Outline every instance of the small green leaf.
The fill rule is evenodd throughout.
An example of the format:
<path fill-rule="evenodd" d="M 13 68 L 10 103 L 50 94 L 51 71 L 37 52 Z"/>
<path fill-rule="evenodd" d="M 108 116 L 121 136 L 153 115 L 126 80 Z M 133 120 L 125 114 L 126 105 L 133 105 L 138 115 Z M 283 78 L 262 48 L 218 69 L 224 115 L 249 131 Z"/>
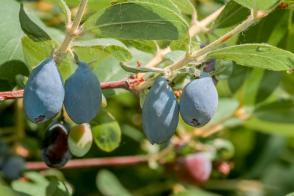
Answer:
<path fill-rule="evenodd" d="M 129 61 L 132 57 L 132 56 L 127 47 L 121 42 L 117 40 L 113 39 L 109 39 L 101 38 L 102 39 L 97 39 L 84 41 L 74 42 L 73 45 L 75 47 L 90 47 L 100 49 L 112 55 L 116 58 L 121 61 Z"/>
<path fill-rule="evenodd" d="M 208 57 L 211 58 L 230 60 L 236 62 L 237 64 L 245 66 L 261 68 L 276 71 L 285 71 L 290 70 L 294 68 L 294 54 L 288 51 L 280 49 L 270 45 L 266 44 L 242 44 L 244 45 L 239 45 L 228 47 L 223 48 L 212 51 L 208 53 Z"/>
<path fill-rule="evenodd" d="M 178 39 L 183 36 L 187 34 L 188 29 L 188 25 L 182 17 L 176 12 L 169 7 L 162 5 L 158 2 L 154 1 L 150 2 L 140 1 L 134 1 L 136 2 L 131 2 L 116 4 L 106 9 L 99 12 L 90 18 L 85 24 L 85 31 L 89 30 L 93 31 L 99 35 L 106 37 L 110 37 L 124 39 L 134 39 L 157 40 L 173 40 Z"/>
<path fill-rule="evenodd" d="M 148 67 L 136 67 L 130 66 L 124 63 L 122 63 L 120 64 L 123 69 L 128 72 L 135 73 L 146 73 L 151 72 L 160 73 L 164 73 L 165 71 L 164 69 L 153 67 L 154 68 Z"/>
<path fill-rule="evenodd" d="M 3 80 L 11 81 L 15 82 L 16 77 L 17 75 L 21 75 L 28 76 L 29 74 L 29 70 L 26 65 L 22 62 L 20 61 L 15 60 L 11 61 L 8 61 L 0 66 L 0 79 Z"/>
<path fill-rule="evenodd" d="M 215 22 L 213 27 L 216 28 L 224 28 L 232 26 L 238 24 L 242 21 L 246 19 L 250 14 L 250 10 L 233 1 L 229 1 L 226 5 L 224 9 L 219 16 Z"/>
<path fill-rule="evenodd" d="M 257 10 L 265 10 L 269 9 L 274 6 L 278 1 L 279 3 L 279 0 L 233 0 L 236 2 L 247 8 Z"/>
<path fill-rule="evenodd" d="M 40 27 L 34 22 L 32 21 L 26 13 L 24 9 L 23 5 L 22 3 L 20 7 L 19 16 L 20 24 L 22 29 L 32 40 L 37 41 L 45 41 L 50 40 L 50 38 L 48 34 Z"/>
<path fill-rule="evenodd" d="M 103 170 L 99 172 L 96 179 L 96 183 L 98 188 L 103 195 L 108 196 L 120 195 L 121 196 L 131 196 L 131 194 L 123 187 L 119 181 L 116 176 L 109 171 L 105 170 Z M 111 187 L 109 186 L 110 184 L 111 186 Z"/>
<path fill-rule="evenodd" d="M 92 130 L 95 142 L 98 147 L 104 151 L 109 152 L 110 152 L 116 149 L 119 145 L 121 141 L 121 130 L 119 125 L 117 121 L 115 121 L 115 120 L 111 114 L 103 111 L 103 112 L 99 114 L 99 118 L 94 120 L 93 123 Z"/>

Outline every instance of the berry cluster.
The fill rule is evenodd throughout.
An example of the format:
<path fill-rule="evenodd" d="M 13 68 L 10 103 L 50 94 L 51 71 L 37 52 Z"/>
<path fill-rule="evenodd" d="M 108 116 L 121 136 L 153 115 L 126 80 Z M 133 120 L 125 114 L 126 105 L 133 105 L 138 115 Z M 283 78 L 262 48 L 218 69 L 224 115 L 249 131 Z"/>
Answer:
<path fill-rule="evenodd" d="M 78 67 L 74 74 L 66 80 L 64 85 L 56 64 L 53 58 L 49 58 L 44 61 L 33 70 L 30 76 L 24 91 L 24 108 L 27 118 L 35 123 L 42 123 L 56 116 L 61 111 L 63 103 L 68 114 L 73 121 L 78 124 L 90 122 L 96 115 L 100 108 L 102 99 L 102 92 L 99 81 L 91 71 L 86 63 L 80 62 L 78 63 Z"/>
<path fill-rule="evenodd" d="M 177 100 L 173 92 L 166 79 L 162 77 L 158 78 L 154 83 L 146 97 L 143 107 L 143 112 L 142 116 L 143 120 L 143 128 L 146 135 L 150 142 L 160 144 L 168 141 L 175 132 L 179 121 L 179 113 L 180 113 L 184 121 L 188 124 L 194 127 L 201 127 L 209 122 L 217 109 L 218 101 L 218 95 L 212 77 L 208 76 L 203 76 L 187 84 L 183 90 L 180 100 L 180 105 L 178 105 Z"/>
<path fill-rule="evenodd" d="M 24 91 L 24 107 L 25 113 L 28 119 L 35 123 L 42 123 L 47 121 L 57 115 L 62 108 L 63 103 L 66 111 L 70 118 L 77 124 L 88 123 L 95 117 L 100 109 L 102 100 L 102 91 L 100 85 L 100 83 L 87 64 L 82 62 L 78 62 L 78 67 L 73 75 L 66 80 L 64 85 L 56 64 L 53 58 L 49 58 L 40 63 L 32 72 L 30 76 Z M 69 127 L 64 121 L 52 123 L 46 131 L 43 146 L 42 156 L 45 163 L 50 167 L 63 167 L 71 157 L 68 146 Z"/>
<path fill-rule="evenodd" d="M 32 71 L 24 91 L 24 107 L 27 118 L 35 123 L 42 123 L 47 121 L 57 115 L 61 110 L 63 105 L 70 118 L 77 124 L 89 123 L 97 114 L 101 106 L 102 96 L 102 92 L 99 81 L 91 71 L 86 63 L 78 62 L 78 67 L 73 75 L 66 80 L 64 85 L 56 64 L 53 58 L 49 58 L 44 61 Z M 216 110 L 218 102 L 218 95 L 213 80 L 208 74 L 204 74 L 203 76 L 187 84 L 183 90 L 179 105 L 175 95 L 167 80 L 163 77 L 157 78 L 146 97 L 143 107 L 142 115 L 143 121 L 143 129 L 149 141 L 153 144 L 155 143 L 160 144 L 168 141 L 175 132 L 179 121 L 179 113 L 185 122 L 194 127 L 199 127 L 203 126 L 209 122 Z M 69 127 L 64 121 L 52 123 L 46 131 L 42 157 L 46 164 L 51 167 L 61 167 L 65 165 L 71 157 L 69 147 L 75 148 L 75 144 L 69 139 Z M 78 155 L 85 154 L 83 149 Z"/>

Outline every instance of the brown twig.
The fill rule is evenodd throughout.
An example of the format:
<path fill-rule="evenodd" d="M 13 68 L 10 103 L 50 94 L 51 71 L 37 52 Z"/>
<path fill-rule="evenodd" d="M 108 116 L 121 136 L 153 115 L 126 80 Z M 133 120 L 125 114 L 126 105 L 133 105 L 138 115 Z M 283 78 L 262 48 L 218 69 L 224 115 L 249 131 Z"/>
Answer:
<path fill-rule="evenodd" d="M 138 85 L 144 81 L 141 79 L 130 79 L 128 80 L 123 80 L 107 82 L 101 83 L 101 88 L 104 89 L 125 88 L 126 89 L 133 89 L 134 86 Z M 24 90 L 14 90 L 16 91 L 12 91 L 0 92 L 0 101 L 13 99 L 22 98 Z"/>
<path fill-rule="evenodd" d="M 103 158 L 83 159 L 78 159 L 69 161 L 62 169 L 87 168 L 95 167 L 108 166 L 126 166 L 133 165 L 141 163 L 145 163 L 149 161 L 149 156 L 140 155 L 138 156 L 129 156 L 115 157 Z M 26 165 L 26 169 L 29 170 L 43 170 L 48 169 L 48 168 L 44 162 L 27 162 Z"/>

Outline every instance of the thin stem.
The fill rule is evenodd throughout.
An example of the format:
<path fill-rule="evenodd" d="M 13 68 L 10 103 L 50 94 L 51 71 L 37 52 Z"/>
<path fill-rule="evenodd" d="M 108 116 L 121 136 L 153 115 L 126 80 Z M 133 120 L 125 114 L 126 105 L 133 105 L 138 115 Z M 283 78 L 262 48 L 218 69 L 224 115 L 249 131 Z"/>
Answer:
<path fill-rule="evenodd" d="M 70 49 L 71 45 L 72 42 L 79 33 L 80 30 L 79 27 L 80 24 L 83 16 L 85 12 L 87 6 L 88 0 L 81 0 L 77 13 L 72 25 L 69 27 L 67 27 L 67 31 L 64 40 L 60 46 L 56 51 L 54 55 L 55 60 L 57 63 L 60 62 L 63 57 L 68 51 Z"/>
<path fill-rule="evenodd" d="M 217 10 L 210 15 L 205 18 L 199 22 L 197 20 L 197 14 L 196 10 L 194 11 L 193 16 L 191 27 L 190 26 L 189 33 L 190 37 L 193 37 L 202 32 L 204 32 L 207 30 L 207 26 L 211 24 L 220 14 L 224 8 L 224 6 L 223 6 Z M 161 63 L 164 59 L 165 56 L 170 52 L 171 52 L 171 48 L 169 47 L 162 49 L 159 48 L 156 53 L 154 57 L 144 66 L 149 67 L 155 67 Z"/>
<path fill-rule="evenodd" d="M 95 167 L 108 166 L 124 166 L 133 165 L 141 163 L 145 163 L 149 161 L 149 156 L 146 156 L 140 155 L 138 156 L 133 156 L 115 157 L 103 158 L 83 159 L 79 159 L 70 161 L 61 169 L 87 168 Z M 27 162 L 26 167 L 29 170 L 41 170 L 48 169 L 48 168 L 44 162 Z"/>
<path fill-rule="evenodd" d="M 269 13 L 260 11 L 254 16 L 250 15 L 247 19 L 233 29 L 216 40 L 205 47 L 196 51 L 190 55 L 189 55 L 169 66 L 165 69 L 169 69 L 172 71 L 176 70 L 184 66 L 188 63 L 196 60 L 197 62 L 198 58 L 199 58 L 203 59 L 203 55 L 204 56 L 209 52 L 221 45 L 233 37 L 233 36 L 238 34 L 244 31 L 260 19 L 268 15 L 268 14 Z"/>
<path fill-rule="evenodd" d="M 101 83 L 101 88 L 104 89 L 110 89 L 119 88 L 132 89 L 136 86 L 145 81 L 141 79 L 129 79 L 127 80 L 123 80 L 107 82 Z M 22 98 L 24 90 L 18 90 L 14 91 L 0 92 L 0 101 L 13 99 Z"/>

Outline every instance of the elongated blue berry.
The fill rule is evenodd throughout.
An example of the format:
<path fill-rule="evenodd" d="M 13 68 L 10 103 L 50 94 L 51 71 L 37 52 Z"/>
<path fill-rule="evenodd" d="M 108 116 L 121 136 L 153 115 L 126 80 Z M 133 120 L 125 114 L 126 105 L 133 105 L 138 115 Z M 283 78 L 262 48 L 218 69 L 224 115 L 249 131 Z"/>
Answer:
<path fill-rule="evenodd" d="M 146 97 L 144 102 L 142 115 L 143 121 L 143 127 L 145 134 L 151 143 L 158 143 L 158 144 L 166 142 L 170 139 L 175 132 L 176 128 L 178 124 L 179 116 L 179 109 L 177 101 L 175 96 L 173 92 L 166 79 L 161 77 L 156 80 L 153 85 Z"/>
<path fill-rule="evenodd" d="M 101 106 L 102 98 L 102 89 L 101 91 L 100 83 L 94 73 L 92 73 L 87 64 L 80 62 L 78 67 L 74 74 L 65 82 L 65 96 L 64 105 L 67 112 L 71 119 L 76 123 L 80 124 L 89 122 L 95 117 Z"/>
<path fill-rule="evenodd" d="M 184 121 L 188 124 L 194 127 L 199 127 L 203 126 L 209 122 L 213 116 L 217 108 L 218 102 L 218 94 L 212 79 L 211 77 L 203 77 L 193 81 L 186 85 L 183 91 L 180 101 L 180 113 Z"/>
<path fill-rule="evenodd" d="M 53 117 L 61 110 L 64 98 L 64 89 L 62 80 L 59 72 L 55 62 L 52 58 L 48 58 L 42 62 L 33 70 L 31 74 L 24 90 L 24 107 L 25 113 L 28 119 L 35 123 L 40 123 L 44 122 Z"/>

